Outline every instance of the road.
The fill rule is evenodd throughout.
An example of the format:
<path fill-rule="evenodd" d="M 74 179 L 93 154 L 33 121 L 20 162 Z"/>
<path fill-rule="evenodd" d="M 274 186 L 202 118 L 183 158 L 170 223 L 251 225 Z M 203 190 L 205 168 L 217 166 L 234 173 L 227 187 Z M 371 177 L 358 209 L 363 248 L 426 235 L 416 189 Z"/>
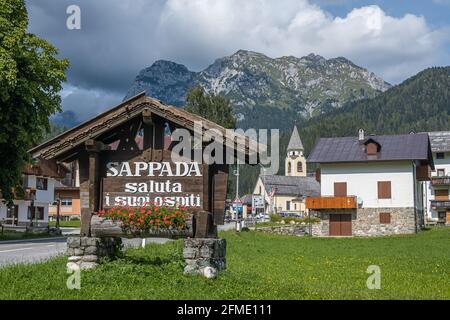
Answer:
<path fill-rule="evenodd" d="M 4 241 L 0 242 L 0 267 L 11 264 L 24 263 L 36 263 L 65 253 L 66 249 L 66 237 L 59 237 L 55 238 L 21 240 L 13 241 Z M 123 241 L 125 248 L 138 247 L 142 244 L 142 239 L 123 239 Z M 147 244 L 152 243 L 157 243 L 162 244 L 172 240 L 161 238 L 149 238 L 145 240 Z M 75 228 L 62 228 L 63 235 L 74 235 L 79 234 L 79 229 Z M 229 230 L 235 228 L 235 223 L 229 223 L 218 227 L 219 230 Z"/>
<path fill-rule="evenodd" d="M 63 253 L 66 251 L 66 237 L 58 237 L 58 238 L 11 241 L 4 241 L 0 242 L 0 266 L 19 263 L 32 263 L 42 261 Z"/>
<path fill-rule="evenodd" d="M 41 262 L 53 257 L 64 254 L 66 250 L 66 237 L 60 237 L 56 238 L 10 241 L 4 241 L 0 242 L 0 267 L 12 264 Z M 140 247 L 142 244 L 142 239 L 123 239 L 124 247 L 127 248 Z M 172 240 L 160 238 L 150 238 L 145 240 L 147 244 L 152 243 L 157 243 L 162 244 Z"/>

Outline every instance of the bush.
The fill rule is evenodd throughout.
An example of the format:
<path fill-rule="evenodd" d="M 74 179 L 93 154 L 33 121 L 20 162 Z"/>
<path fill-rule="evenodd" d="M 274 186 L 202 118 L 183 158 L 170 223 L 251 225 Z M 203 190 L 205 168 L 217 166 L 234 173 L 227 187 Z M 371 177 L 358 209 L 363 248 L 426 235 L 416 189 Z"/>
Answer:
<path fill-rule="evenodd" d="M 282 219 L 279 215 L 275 214 L 271 214 L 270 217 L 270 221 L 273 222 L 280 222 Z"/>

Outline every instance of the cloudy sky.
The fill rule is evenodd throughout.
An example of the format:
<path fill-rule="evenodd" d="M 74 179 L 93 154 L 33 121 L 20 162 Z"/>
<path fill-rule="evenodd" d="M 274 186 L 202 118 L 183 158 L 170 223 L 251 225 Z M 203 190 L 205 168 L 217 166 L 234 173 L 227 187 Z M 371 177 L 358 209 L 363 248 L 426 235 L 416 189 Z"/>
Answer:
<path fill-rule="evenodd" d="M 303 56 L 312 52 L 328 58 L 343 56 L 383 77 L 386 81 L 396 84 L 429 66 L 450 65 L 450 0 L 275 0 L 50 0 L 27 0 L 30 21 L 29 30 L 48 40 L 60 49 L 61 56 L 69 59 L 71 64 L 62 98 L 66 117 L 75 116 L 79 122 L 121 101 L 139 71 L 159 59 L 171 60 L 185 65 L 190 69 L 196 71 L 203 69 L 216 59 L 242 49 L 260 52 L 272 57 L 278 57 L 286 55 Z M 81 12 L 81 30 L 68 30 L 66 26 L 67 15 L 66 10 L 69 5 L 79 5 Z"/>

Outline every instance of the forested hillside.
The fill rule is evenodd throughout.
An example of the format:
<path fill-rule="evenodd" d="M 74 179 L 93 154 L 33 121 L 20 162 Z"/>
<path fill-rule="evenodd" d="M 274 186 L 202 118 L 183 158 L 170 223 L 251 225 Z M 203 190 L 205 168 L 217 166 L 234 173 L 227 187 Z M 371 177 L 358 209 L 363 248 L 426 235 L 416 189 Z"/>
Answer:
<path fill-rule="evenodd" d="M 310 119 L 304 127 L 299 129 L 307 152 L 311 149 L 316 139 L 320 137 L 343 136 L 356 135 L 359 128 L 363 128 L 368 134 L 396 134 L 425 131 L 450 130 L 450 67 L 435 67 L 423 71 L 372 99 L 366 99 L 348 103 L 338 110 Z"/>

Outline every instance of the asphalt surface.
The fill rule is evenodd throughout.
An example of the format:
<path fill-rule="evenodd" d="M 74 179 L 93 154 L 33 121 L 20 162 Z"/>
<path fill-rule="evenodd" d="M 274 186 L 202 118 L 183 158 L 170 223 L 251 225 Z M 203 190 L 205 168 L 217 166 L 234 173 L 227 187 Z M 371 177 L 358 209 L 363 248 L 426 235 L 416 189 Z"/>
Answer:
<path fill-rule="evenodd" d="M 66 248 L 66 237 L 59 237 L 55 238 L 11 241 L 4 241 L 0 242 L 0 267 L 13 264 L 35 263 L 44 261 L 56 256 L 65 254 Z M 124 248 L 134 248 L 142 246 L 142 239 L 123 239 Z M 162 244 L 172 240 L 162 238 L 146 238 L 146 244 L 153 243 Z"/>
<path fill-rule="evenodd" d="M 0 267 L 12 264 L 31 263 L 41 262 L 53 257 L 64 254 L 66 250 L 66 237 L 58 237 L 42 239 L 12 240 L 14 241 L 0 241 Z M 124 247 L 127 248 L 140 247 L 142 244 L 142 239 L 123 239 Z M 172 240 L 164 238 L 147 238 L 145 244 L 154 243 L 162 244 Z M 79 234 L 79 229 L 75 228 L 62 228 L 63 235 L 67 236 Z M 219 230 L 229 230 L 235 228 L 235 223 L 229 223 L 219 227 Z"/>

